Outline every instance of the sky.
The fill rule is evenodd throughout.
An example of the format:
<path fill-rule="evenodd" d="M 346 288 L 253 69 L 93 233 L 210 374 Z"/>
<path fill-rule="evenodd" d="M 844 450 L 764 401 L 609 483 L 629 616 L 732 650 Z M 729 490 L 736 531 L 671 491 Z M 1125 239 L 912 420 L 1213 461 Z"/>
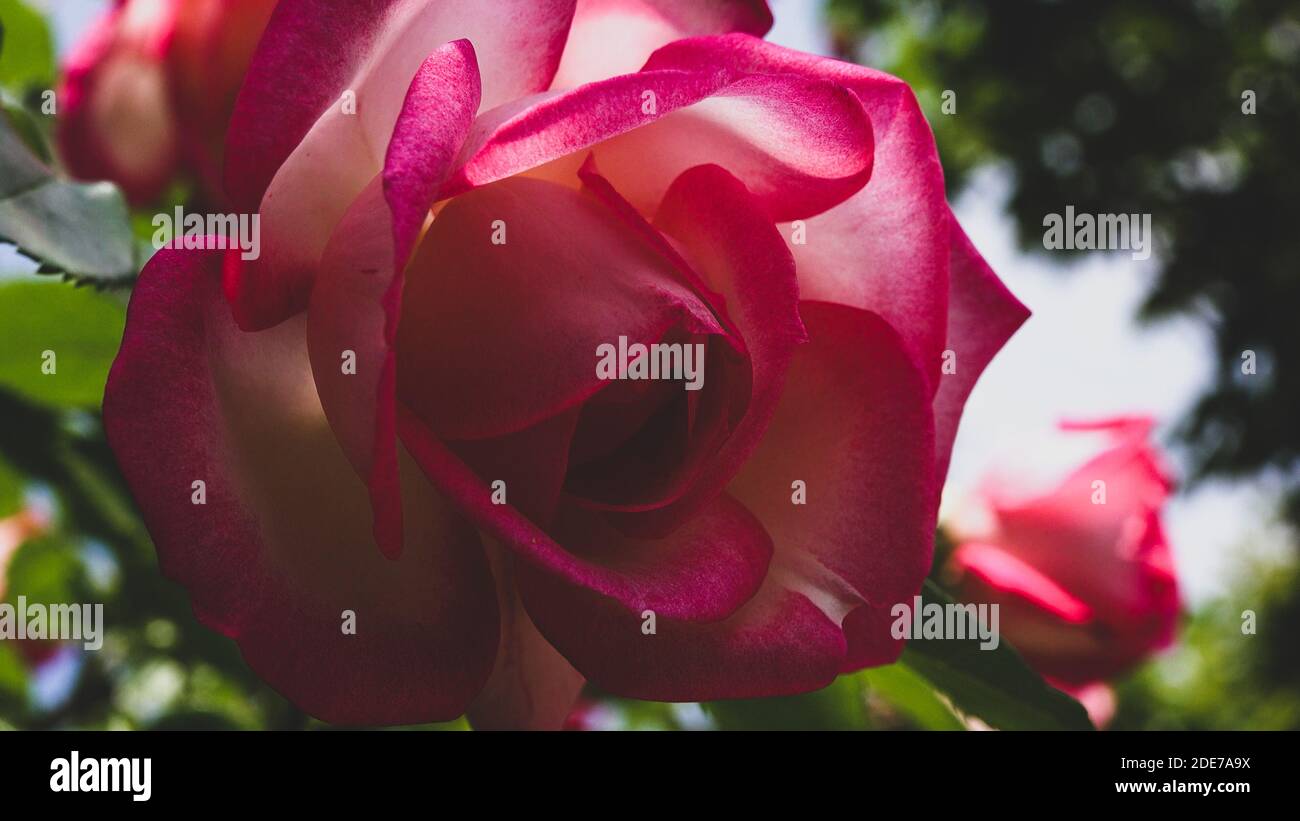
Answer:
<path fill-rule="evenodd" d="M 1147 412 L 1161 422 L 1156 437 L 1170 445 L 1170 429 L 1210 380 L 1213 350 L 1208 330 L 1187 318 L 1140 328 L 1133 317 L 1154 276 L 1158 258 L 1139 263 L 1123 251 L 1094 253 L 1064 269 L 1040 255 L 1029 256 L 1016 249 L 1011 222 L 1004 213 L 1008 176 L 995 168 L 981 174 L 954 206 L 960 222 L 1000 277 L 1034 314 L 992 363 L 971 395 L 960 429 L 945 495 L 945 512 L 967 499 L 979 478 L 992 469 L 1046 472 L 1080 457 L 1079 444 L 1051 434 L 1057 420 Z M 1275 514 L 1282 481 L 1273 476 L 1247 483 L 1210 482 L 1173 498 L 1165 519 L 1186 602 L 1193 605 L 1223 592 L 1234 578 L 1248 543 L 1254 552 L 1281 554 L 1287 540 Z M 806 52 L 828 54 L 830 45 L 820 18 L 820 0 L 771 0 L 776 24 L 768 39 Z M 61 0 L 47 5 L 54 17 L 59 50 L 64 53 L 105 0 Z M 1182 464 L 1182 454 L 1171 446 L 1174 465 Z"/>

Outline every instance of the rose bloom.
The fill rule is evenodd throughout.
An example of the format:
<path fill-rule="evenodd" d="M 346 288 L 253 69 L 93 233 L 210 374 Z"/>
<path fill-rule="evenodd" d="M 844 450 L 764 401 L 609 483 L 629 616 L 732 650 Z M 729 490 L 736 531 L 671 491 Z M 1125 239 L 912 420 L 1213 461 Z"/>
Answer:
<path fill-rule="evenodd" d="M 275 4 L 275 0 L 117 0 L 70 53 L 64 68 L 64 82 L 57 96 L 59 117 L 58 140 L 70 173 L 84 179 L 109 179 L 119 184 L 133 203 L 145 204 L 159 195 L 183 167 L 191 173 L 214 199 L 219 199 L 223 143 L 230 115 L 254 49 Z"/>
<path fill-rule="evenodd" d="M 1074 437 L 1088 431 L 1111 439 L 1109 445 L 1055 483 L 1044 486 L 1001 479 L 988 479 L 979 502 L 954 526 L 960 541 L 947 568 L 957 579 L 956 588 L 964 601 L 1000 604 L 1000 630 L 1032 666 L 1059 687 L 1080 697 L 1097 723 L 1105 723 L 1114 710 L 1113 694 L 1100 683 L 1128 670 L 1172 641 L 1179 612 L 1179 594 L 1169 546 L 1159 515 L 1172 486 L 1161 455 L 1148 441 L 1153 421 L 1139 416 L 1088 423 L 1065 423 L 1061 428 Z"/>
<path fill-rule="evenodd" d="M 261 213 L 261 255 L 163 249 L 141 274 L 103 406 L 109 438 L 156 542 L 163 571 L 188 589 L 200 620 L 236 640 L 252 669 L 307 712 L 335 723 L 401 723 L 468 715 L 477 727 L 559 727 L 585 679 L 618 696 L 667 701 L 771 696 L 820 689 L 840 674 L 897 658 L 888 610 L 917 592 L 930 564 L 938 498 L 962 406 L 980 371 L 1027 315 L 973 248 L 948 209 L 933 138 L 907 85 L 878 71 L 782 49 L 759 39 L 772 22 L 763 2 L 646 0 L 357 3 L 281 0 L 254 57 L 228 132 L 227 190 L 239 208 Z M 701 344 L 704 384 L 597 378 L 598 349 L 626 337 L 629 344 Z M 942 373 L 945 349 L 956 353 L 956 372 Z"/>

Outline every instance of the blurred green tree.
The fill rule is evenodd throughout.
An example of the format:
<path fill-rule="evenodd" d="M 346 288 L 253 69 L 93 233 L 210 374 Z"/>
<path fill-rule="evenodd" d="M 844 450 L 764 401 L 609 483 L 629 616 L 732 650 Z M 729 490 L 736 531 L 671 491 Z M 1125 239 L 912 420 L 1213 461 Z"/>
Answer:
<path fill-rule="evenodd" d="M 1300 655 L 1296 654 L 1295 636 L 1300 627 L 1300 564 L 1257 561 L 1244 564 L 1228 593 L 1204 605 L 1188 618 L 1177 644 L 1154 663 L 1141 669 L 1119 688 L 1119 709 L 1111 728 L 1127 730 L 1300 730 Z"/>
<path fill-rule="evenodd" d="M 1300 234 L 1295 227 L 1300 168 L 1293 155 L 1300 137 L 1300 1 L 1275 0 L 830 0 L 828 11 L 840 56 L 893 72 L 912 83 L 934 127 L 952 196 L 959 192 L 979 165 L 1001 162 L 1012 172 L 1009 207 L 1022 247 L 1042 251 L 1043 218 L 1072 204 L 1079 213 L 1152 213 L 1161 273 L 1142 310 L 1146 320 L 1183 312 L 1202 318 L 1214 331 L 1217 353 L 1214 382 L 1179 428 L 1193 458 L 1193 480 L 1209 475 L 1242 476 L 1275 467 L 1294 476 L 1300 461 L 1300 339 Z M 1299 482 L 1288 500 L 1288 519 L 1300 524 Z M 1255 374 L 1243 373 L 1247 352 L 1253 352 Z"/>

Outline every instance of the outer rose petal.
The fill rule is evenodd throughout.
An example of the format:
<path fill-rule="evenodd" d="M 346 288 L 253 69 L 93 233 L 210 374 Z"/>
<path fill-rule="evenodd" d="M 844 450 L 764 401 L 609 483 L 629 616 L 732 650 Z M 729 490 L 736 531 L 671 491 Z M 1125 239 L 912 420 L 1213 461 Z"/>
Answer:
<path fill-rule="evenodd" d="M 802 589 L 827 612 L 841 618 L 848 609 L 856 611 L 844 623 L 856 659 L 888 659 L 902 648 L 889 636 L 888 620 L 881 617 L 895 603 L 908 600 L 918 591 L 931 563 L 936 493 L 933 471 L 933 421 L 924 377 L 907 352 L 898 333 L 877 315 L 846 306 L 804 301 L 800 310 L 812 341 L 796 350 L 776 412 L 763 440 L 728 488 L 760 518 L 776 545 L 776 563 L 804 583 Z M 794 505 L 793 482 L 803 481 L 807 502 Z"/>
<path fill-rule="evenodd" d="M 934 401 L 936 425 L 936 462 L 940 488 L 947 473 L 952 450 L 964 404 L 979 377 L 995 355 L 1029 316 L 1029 311 L 1003 284 L 974 247 L 953 216 L 950 223 L 952 236 L 947 346 L 956 355 L 956 373 L 942 375 Z"/>
<path fill-rule="evenodd" d="M 726 621 L 704 624 L 679 622 L 655 613 L 655 634 L 643 633 L 649 614 L 631 611 L 592 591 L 567 585 L 555 577 L 521 566 L 520 587 L 525 606 L 543 635 L 580 671 L 603 690 L 626 697 L 662 701 L 687 701 L 775 696 L 807 692 L 828 686 L 839 671 L 847 645 L 838 626 L 805 596 L 787 587 L 770 575 L 757 595 Z"/>
<path fill-rule="evenodd" d="M 1059 608 L 1067 599 L 1053 602 L 1023 595 L 1018 591 L 1033 584 L 1032 577 L 1020 577 L 1008 590 L 1000 585 L 1007 580 L 998 576 L 998 570 L 987 566 L 989 553 L 968 553 L 954 559 L 954 566 L 963 569 L 960 584 L 962 598 L 967 601 L 999 605 L 1002 633 L 1035 669 L 1044 675 L 1069 685 L 1077 685 L 1106 679 L 1126 671 L 1156 648 L 1164 646 L 1170 636 L 1174 614 L 1160 615 L 1154 611 L 1145 617 L 1134 617 L 1119 621 L 1107 621 L 1090 613 L 1088 618 L 1069 620 L 1060 617 Z M 1082 613 L 1087 606 L 1080 599 L 1073 599 L 1072 615 Z"/>
<path fill-rule="evenodd" d="M 178 16 L 173 47 L 168 56 L 181 117 L 196 128 L 199 136 L 223 143 L 230 116 L 253 54 L 278 0 L 180 0 L 184 12 Z"/>
<path fill-rule="evenodd" d="M 737 74 L 764 72 L 807 77 L 832 82 L 854 92 L 866 111 L 875 135 L 875 166 L 871 182 L 846 202 L 819 216 L 807 215 L 804 242 L 792 242 L 803 298 L 849 305 L 878 313 L 901 334 L 911 353 L 923 367 L 932 390 L 937 387 L 946 328 L 949 230 L 942 174 L 933 136 L 908 85 L 890 75 L 844 62 L 797 52 L 742 35 L 686 39 L 659 49 L 646 64 L 645 70 L 723 70 Z"/>
<path fill-rule="evenodd" d="M 893 604 L 872 605 L 866 604 L 857 607 L 845 616 L 842 626 L 848 645 L 841 672 L 850 673 L 870 667 L 891 664 L 898 660 L 906 644 L 906 640 L 893 638 L 892 626 L 896 619 L 892 614 Z"/>
<path fill-rule="evenodd" d="M 573 0 L 510 0 L 490 15 L 468 0 L 421 2 L 414 0 L 379 0 L 336 7 L 321 0 L 281 0 L 256 53 L 232 120 L 226 179 L 233 200 L 247 211 L 257 207 L 263 215 L 262 254 L 255 262 L 227 270 L 227 289 L 241 327 L 252 330 L 268 327 L 305 307 L 314 270 L 332 231 L 350 203 L 384 165 L 384 153 L 410 83 L 424 58 L 448 40 L 464 37 L 474 43 L 484 65 L 483 104 L 488 108 L 547 87 L 569 24 Z M 345 90 L 354 93 L 355 112 L 346 111 L 341 98 Z"/>
<path fill-rule="evenodd" d="M 224 203 L 224 189 L 221 172 L 227 130 L 232 112 L 255 48 L 278 0 L 172 0 L 181 6 L 168 58 L 172 94 L 182 132 L 187 164 L 193 169 L 202 183 L 209 201 L 218 204 Z"/>
<path fill-rule="evenodd" d="M 309 310 L 308 339 L 316 385 L 326 414 L 347 456 L 370 487 L 377 542 L 389 557 L 400 554 L 402 530 L 394 410 L 396 377 L 395 344 L 405 265 L 434 197 L 464 136 L 479 102 L 478 76 L 472 47 L 464 40 L 444 45 L 427 58 L 413 80 L 387 150 L 384 173 L 357 197 L 335 231 L 314 284 Z M 349 350 L 355 359 L 352 370 L 345 370 L 341 360 Z"/>
<path fill-rule="evenodd" d="M 857 192 L 872 174 L 872 128 L 857 98 L 836 83 L 796 76 L 758 73 L 728 75 L 713 68 L 693 66 L 689 71 L 667 70 L 643 71 L 520 102 L 483 114 L 466 143 L 461 167 L 440 193 L 444 197 L 525 171 L 557 181 L 571 181 L 593 147 L 603 173 L 644 214 L 653 213 L 669 184 L 681 173 L 698 164 L 719 163 L 744 182 L 772 216 L 781 219 L 803 218 L 826 210 Z"/>
<path fill-rule="evenodd" d="M 701 35 L 742 32 L 762 37 L 773 24 L 771 12 L 764 0 L 579 0 L 570 36 L 554 82 L 555 88 L 567 88 L 617 75 L 636 71 L 655 49 L 677 39 Z"/>
<path fill-rule="evenodd" d="M 497 614 L 489 572 L 476 534 L 409 466 L 401 486 L 409 509 L 424 514 L 407 518 L 406 540 L 415 547 L 398 562 L 381 558 L 368 532 L 365 496 L 325 421 L 310 379 L 301 318 L 260 334 L 242 334 L 233 325 L 219 291 L 215 254 L 162 250 L 147 265 L 133 295 L 122 347 L 111 371 L 103 408 L 108 437 L 157 546 L 163 572 L 189 589 L 199 619 L 236 640 L 252 669 L 313 716 L 334 722 L 399 723 L 449 719 L 461 714 L 489 675 L 497 644 Z M 340 613 L 354 611 L 358 636 L 342 634 Z M 205 481 L 205 505 L 192 504 L 193 481 Z"/>
<path fill-rule="evenodd" d="M 1040 608 L 1048 614 L 1067 623 L 1082 624 L 1093 618 L 1093 612 L 1087 604 L 1030 565 L 994 545 L 977 542 L 963 543 L 954 553 L 952 562 L 978 576 L 986 585 L 1008 594 L 1021 597 L 1028 603 Z"/>
<path fill-rule="evenodd" d="M 178 159 L 180 137 L 169 90 L 165 53 L 174 30 L 176 10 L 173 3 L 153 4 L 136 2 L 117 4 L 94 23 L 91 30 L 68 57 L 58 98 L 62 109 L 58 131 L 61 153 L 73 175 L 83 179 L 111 179 L 119 184 L 133 204 L 143 204 L 157 196 L 170 180 Z"/>
<path fill-rule="evenodd" d="M 560 653 L 540 635 L 520 600 L 516 588 L 513 555 L 494 544 L 489 550 L 500 599 L 502 631 L 501 642 L 492 676 L 468 711 L 468 716 L 475 729 L 520 729 L 551 730 L 560 729 L 577 701 L 585 680 Z"/>
<path fill-rule="evenodd" d="M 341 4 L 326 0 L 280 0 L 254 58 L 232 122 L 230 141 L 233 156 L 227 172 L 227 185 L 237 204 L 246 209 L 254 209 L 280 166 L 303 140 L 321 115 L 336 105 L 345 89 L 357 92 L 358 116 L 365 107 L 363 89 L 376 94 L 368 105 L 385 107 L 394 118 L 413 73 L 424 57 L 446 41 L 468 38 L 490 69 L 483 82 L 485 108 L 547 88 L 554 73 L 571 22 L 574 0 L 504 0 L 487 14 L 475 0 L 378 0 Z"/>

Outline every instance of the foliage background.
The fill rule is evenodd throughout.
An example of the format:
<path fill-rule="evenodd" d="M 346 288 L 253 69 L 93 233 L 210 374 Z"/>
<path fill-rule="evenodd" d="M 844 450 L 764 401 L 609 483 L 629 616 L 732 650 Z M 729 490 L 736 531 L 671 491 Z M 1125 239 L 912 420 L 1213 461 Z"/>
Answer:
<path fill-rule="evenodd" d="M 1213 331 L 1219 356 L 1215 381 L 1177 430 L 1194 477 L 1223 475 L 1244 481 L 1267 471 L 1296 476 L 1300 387 L 1297 381 L 1300 233 L 1294 229 L 1300 37 L 1300 3 L 1154 0 L 1045 3 L 1032 0 L 833 0 L 825 11 L 835 50 L 901 75 L 914 85 L 934 125 L 954 198 L 989 165 L 1009 170 L 1008 212 L 1025 250 L 1041 249 L 1041 217 L 1067 201 L 1088 212 L 1161 212 L 1160 274 L 1143 308 L 1145 318 L 1190 314 Z M 55 83 L 55 48 L 45 18 L 20 0 L 0 0 L 4 155 L 0 178 L 0 231 L 40 261 L 0 250 L 0 520 L 27 506 L 49 512 L 53 525 L 10 555 L 2 589 L 6 601 L 104 601 L 108 631 L 103 651 L 85 654 L 78 647 L 0 642 L 0 728 L 321 728 L 250 674 L 233 643 L 197 625 L 183 591 L 159 575 L 153 549 L 105 444 L 98 409 L 104 380 L 121 335 L 131 274 L 146 254 L 148 213 L 130 215 L 112 187 L 76 185 L 62 178 L 48 148 L 51 119 L 40 112 L 41 92 Z M 1174 649 L 1121 682 L 1116 728 L 1300 729 L 1300 578 L 1293 545 L 1271 552 L 1245 540 L 1221 594 L 1195 603 Z M 917 645 L 898 664 L 842 678 L 824 691 L 800 697 L 694 705 L 658 705 L 587 694 L 575 726 L 647 729 L 778 728 L 862 729 L 1069 726 L 1081 715 L 1075 703 L 1047 688 L 1010 653 L 973 659 Z M 1237 377 L 1240 350 L 1258 350 L 1269 378 L 1247 383 Z M 42 165 L 27 186 L 15 186 L 15 145 Z M 1260 114 L 1248 121 L 1239 113 L 1240 88 L 1257 89 Z M 939 112 L 940 91 L 960 86 L 958 117 Z M 46 197 L 65 204 L 58 219 L 29 219 Z M 59 351 L 58 379 L 39 374 L 40 352 Z M 1259 635 L 1242 637 L 1240 613 L 1249 607 L 1258 613 Z M 191 193 L 181 184 L 147 213 L 187 202 Z M 1300 492 L 1291 493 L 1284 517 L 1300 522 Z"/>

